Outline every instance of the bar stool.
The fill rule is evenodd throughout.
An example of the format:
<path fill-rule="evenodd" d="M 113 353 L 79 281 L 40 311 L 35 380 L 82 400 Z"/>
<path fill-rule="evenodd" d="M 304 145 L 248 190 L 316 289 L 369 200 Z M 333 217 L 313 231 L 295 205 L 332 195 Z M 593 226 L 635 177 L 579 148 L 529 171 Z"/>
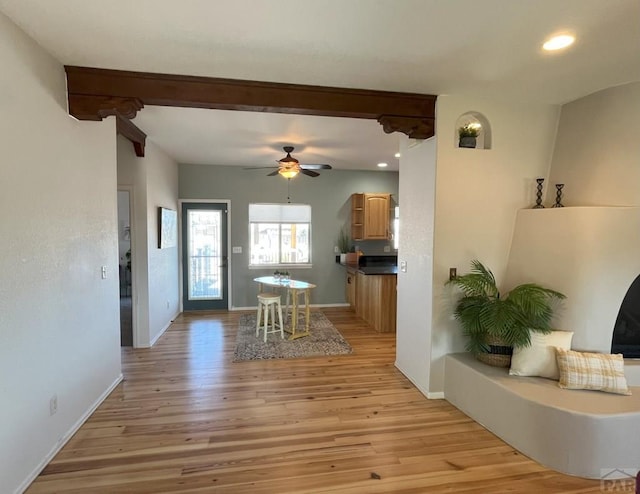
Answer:
<path fill-rule="evenodd" d="M 285 311 L 285 321 L 291 319 L 292 322 L 294 317 L 298 318 L 299 316 L 304 315 L 304 311 L 302 314 L 299 311 L 301 306 L 306 308 L 307 299 L 306 301 L 307 292 L 304 290 L 287 290 L 286 296 Z M 294 304 L 297 309 L 295 315 L 293 310 Z M 294 302 L 294 296 L 295 298 L 295 305 Z"/>
<path fill-rule="evenodd" d="M 264 342 L 267 342 L 267 334 L 280 332 L 281 339 L 284 339 L 283 325 L 281 303 L 281 298 L 279 294 L 275 293 L 266 292 L 258 294 L 258 306 L 256 320 L 256 337 L 258 337 L 260 328 L 262 311 L 264 311 Z M 269 329 L 269 312 L 271 312 L 271 329 Z M 275 313 L 277 307 L 278 323 L 276 326 Z"/>

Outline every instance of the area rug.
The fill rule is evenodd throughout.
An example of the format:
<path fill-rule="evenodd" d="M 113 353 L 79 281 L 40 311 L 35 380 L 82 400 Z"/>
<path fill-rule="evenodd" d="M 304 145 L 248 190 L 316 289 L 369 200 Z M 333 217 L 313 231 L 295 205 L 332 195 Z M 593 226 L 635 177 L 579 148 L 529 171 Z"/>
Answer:
<path fill-rule="evenodd" d="M 286 338 L 290 335 L 285 331 L 285 340 L 281 339 L 279 333 L 269 334 L 265 344 L 261 330 L 259 337 L 255 337 L 256 325 L 256 314 L 244 314 L 240 316 L 233 361 L 257 360 L 266 359 L 283 359 L 348 354 L 352 353 L 352 348 L 339 332 L 326 317 L 322 312 L 312 312 L 310 318 L 310 335 L 290 341 Z M 304 319 L 301 318 L 298 323 L 298 328 L 304 329 Z"/>

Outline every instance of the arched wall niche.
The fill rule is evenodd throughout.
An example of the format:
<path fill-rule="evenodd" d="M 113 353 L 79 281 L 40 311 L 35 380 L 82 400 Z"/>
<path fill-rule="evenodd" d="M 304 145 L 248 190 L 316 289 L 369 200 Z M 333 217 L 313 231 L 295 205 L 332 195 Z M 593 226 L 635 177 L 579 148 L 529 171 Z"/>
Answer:
<path fill-rule="evenodd" d="M 456 121 L 454 139 L 456 147 L 482 149 L 491 149 L 492 145 L 492 135 L 490 122 L 482 113 L 474 111 L 469 111 L 459 116 Z M 479 131 L 475 141 L 475 146 L 467 144 L 460 139 L 459 129 L 468 126 L 479 129 Z"/>

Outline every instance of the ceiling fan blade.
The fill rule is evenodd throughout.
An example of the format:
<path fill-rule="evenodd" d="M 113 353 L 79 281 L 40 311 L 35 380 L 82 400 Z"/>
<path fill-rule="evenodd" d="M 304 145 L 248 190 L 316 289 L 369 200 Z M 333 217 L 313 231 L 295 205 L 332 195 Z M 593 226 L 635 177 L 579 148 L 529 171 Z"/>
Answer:
<path fill-rule="evenodd" d="M 278 175 L 279 171 L 279 169 L 277 169 L 272 172 L 266 175 L 269 176 L 274 176 Z"/>
<path fill-rule="evenodd" d="M 316 177 L 320 175 L 320 174 L 314 171 L 303 168 L 301 168 L 300 172 L 305 175 L 312 177 Z"/>
<path fill-rule="evenodd" d="M 304 164 L 299 166 L 304 169 L 311 170 L 319 170 L 324 169 L 328 170 L 332 169 L 332 166 L 328 164 Z"/>
<path fill-rule="evenodd" d="M 270 169 L 279 168 L 278 166 L 259 166 L 255 167 L 248 167 L 242 168 L 245 170 L 265 169 Z"/>

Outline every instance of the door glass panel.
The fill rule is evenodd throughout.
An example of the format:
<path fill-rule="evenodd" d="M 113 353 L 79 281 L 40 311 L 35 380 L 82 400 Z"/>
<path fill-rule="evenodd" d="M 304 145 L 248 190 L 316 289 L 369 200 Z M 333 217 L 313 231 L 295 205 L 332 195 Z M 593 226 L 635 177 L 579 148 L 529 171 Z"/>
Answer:
<path fill-rule="evenodd" d="M 188 224 L 188 296 L 189 300 L 218 300 L 222 298 L 222 284 L 223 280 L 222 269 L 223 260 L 222 255 L 222 212 L 214 210 L 188 210 L 187 220 Z"/>

